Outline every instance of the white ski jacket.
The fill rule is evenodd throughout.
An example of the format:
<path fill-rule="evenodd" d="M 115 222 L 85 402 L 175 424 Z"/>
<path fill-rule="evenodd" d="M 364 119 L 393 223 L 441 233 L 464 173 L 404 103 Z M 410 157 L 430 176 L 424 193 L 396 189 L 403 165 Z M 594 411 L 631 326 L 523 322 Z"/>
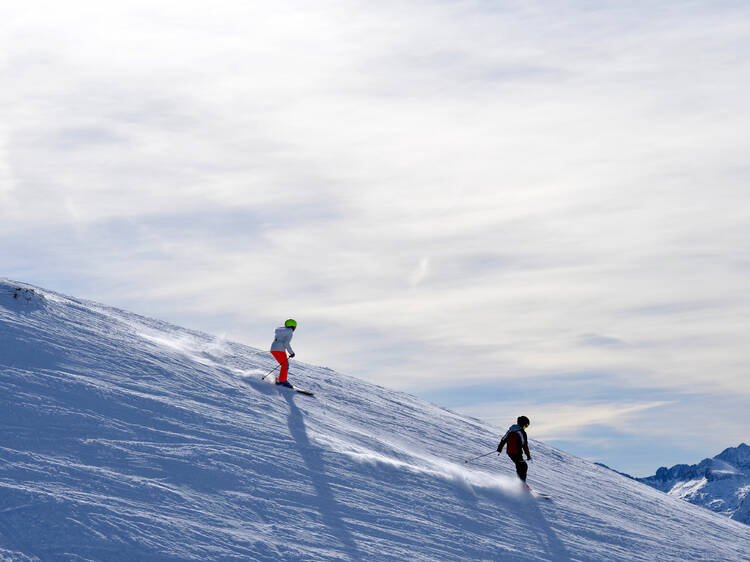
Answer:
<path fill-rule="evenodd" d="M 270 349 L 272 351 L 288 351 L 289 354 L 295 354 L 290 344 L 294 331 L 290 328 L 284 327 L 280 327 L 275 329 L 275 338 Z"/>

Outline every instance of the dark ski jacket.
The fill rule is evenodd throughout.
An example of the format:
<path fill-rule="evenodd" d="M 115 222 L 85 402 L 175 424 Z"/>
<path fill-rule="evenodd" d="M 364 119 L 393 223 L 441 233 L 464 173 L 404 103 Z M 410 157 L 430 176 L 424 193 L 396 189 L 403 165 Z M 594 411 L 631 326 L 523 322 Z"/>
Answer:
<path fill-rule="evenodd" d="M 527 457 L 530 457 L 527 434 L 521 426 L 514 424 L 508 430 L 501 440 L 497 448 L 498 452 L 502 452 L 503 447 L 507 444 L 507 453 L 509 456 L 518 455 L 525 453 Z"/>

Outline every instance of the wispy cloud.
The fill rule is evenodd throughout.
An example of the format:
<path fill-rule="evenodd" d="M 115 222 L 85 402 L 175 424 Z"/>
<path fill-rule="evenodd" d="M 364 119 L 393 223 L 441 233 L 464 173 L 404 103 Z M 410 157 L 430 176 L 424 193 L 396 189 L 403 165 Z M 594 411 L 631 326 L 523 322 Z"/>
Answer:
<path fill-rule="evenodd" d="M 748 7 L 737 3 L 711 7 L 666 1 L 634 5 L 463 2 L 275 4 L 216 2 L 210 11 L 196 2 L 95 4 L 24 2 L 2 24 L 0 159 L 0 256 L 6 275 L 119 305 L 264 347 L 275 321 L 293 315 L 300 320 L 299 357 L 399 388 L 449 387 L 458 379 L 499 386 L 520 377 L 542 382 L 565 372 L 621 373 L 621 388 L 640 386 L 683 391 L 750 393 L 744 350 L 750 312 L 747 282 L 750 260 L 747 179 L 750 69 Z M 638 418 L 644 409 L 617 418 Z"/>
<path fill-rule="evenodd" d="M 430 262 L 429 258 L 424 257 L 419 260 L 417 267 L 410 276 L 409 280 L 410 284 L 413 289 L 417 287 L 427 276 L 429 272 L 429 268 Z"/>
<path fill-rule="evenodd" d="M 533 417 L 533 434 L 536 439 L 548 442 L 563 440 L 579 440 L 585 429 L 597 426 L 603 426 L 620 432 L 633 434 L 643 431 L 644 425 L 641 421 L 647 411 L 663 407 L 671 402 L 655 401 L 642 403 L 612 402 L 570 402 L 562 404 L 539 404 L 530 408 L 532 412 L 523 411 Z M 484 404 L 462 409 L 467 413 L 490 422 L 499 427 L 507 426 L 515 422 L 512 412 L 508 412 L 508 404 Z M 592 439 L 589 434 L 585 439 Z"/>

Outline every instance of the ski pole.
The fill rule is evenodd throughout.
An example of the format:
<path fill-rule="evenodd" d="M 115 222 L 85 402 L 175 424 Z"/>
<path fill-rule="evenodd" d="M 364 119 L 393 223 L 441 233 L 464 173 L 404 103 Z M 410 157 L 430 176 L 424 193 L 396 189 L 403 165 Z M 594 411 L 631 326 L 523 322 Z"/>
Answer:
<path fill-rule="evenodd" d="M 498 451 L 494 450 L 488 453 L 480 455 L 476 457 L 466 460 L 465 459 L 465 463 L 467 463 L 492 454 Z"/>
<path fill-rule="evenodd" d="M 288 362 L 290 358 L 288 356 L 286 360 L 275 367 L 265 375 L 261 378 L 262 381 L 271 374 L 278 369 Z"/>

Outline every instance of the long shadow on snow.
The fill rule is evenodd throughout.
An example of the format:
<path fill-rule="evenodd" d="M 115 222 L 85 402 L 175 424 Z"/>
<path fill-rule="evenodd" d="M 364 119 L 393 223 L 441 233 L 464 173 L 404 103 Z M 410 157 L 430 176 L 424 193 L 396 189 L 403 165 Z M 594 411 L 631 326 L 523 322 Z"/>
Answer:
<path fill-rule="evenodd" d="M 515 515 L 523 521 L 524 532 L 535 537 L 546 558 L 555 562 L 570 562 L 571 558 L 566 548 L 546 519 L 540 505 L 547 505 L 554 506 L 554 502 L 545 504 L 549 500 L 534 498 L 522 493 L 519 497 L 509 497 L 502 493 L 503 500 Z M 479 495 L 492 494 L 498 493 L 490 490 L 472 490 L 468 492 L 460 486 L 456 493 L 472 511 L 480 511 L 480 505 L 477 500 Z M 503 559 L 514 559 L 513 554 L 506 554 Z M 492 534 L 492 529 L 486 529 L 487 536 Z"/>
<path fill-rule="evenodd" d="M 284 396 L 289 405 L 288 427 L 291 435 L 294 439 L 303 458 L 311 477 L 312 483 L 318 495 L 318 506 L 323 521 L 333 534 L 344 547 L 347 554 L 354 560 L 362 559 L 355 543 L 339 514 L 340 510 L 332 491 L 326 480 L 326 466 L 319 452 L 310 442 L 307 436 L 304 418 L 294 401 L 294 394 L 285 391 Z"/>
<path fill-rule="evenodd" d="M 552 560 L 556 562 L 569 562 L 571 559 L 564 545 L 547 521 L 537 502 L 542 501 L 548 501 L 543 499 L 522 498 L 519 502 L 518 511 L 521 516 L 528 522 L 527 526 L 529 533 L 533 533 Z"/>
<path fill-rule="evenodd" d="M 557 562 L 570 562 L 571 559 L 564 545 L 547 521 L 538 503 L 548 500 L 531 498 L 523 494 L 516 497 L 507 495 L 507 493 L 489 489 L 476 489 L 459 484 L 454 484 L 454 492 L 457 498 L 463 502 L 468 513 L 480 513 L 487 510 L 487 504 L 482 505 L 479 500 L 480 496 L 492 499 L 496 496 L 500 502 L 497 509 L 506 509 L 521 521 L 523 532 L 527 538 L 516 543 L 521 552 L 503 551 L 490 553 L 485 544 L 474 552 L 464 546 L 467 559 L 489 559 L 488 555 L 499 556 L 501 560 L 515 561 L 536 559 L 540 555 L 546 560 Z M 457 527 L 471 528 L 475 533 L 490 537 L 499 531 L 504 537 L 497 542 L 498 546 L 508 539 L 507 529 L 499 529 L 489 522 L 482 523 L 483 517 L 478 517 L 474 520 L 468 522 L 463 515 L 457 512 L 454 518 L 448 518 L 445 513 L 441 516 L 448 522 Z M 537 540 L 538 550 L 524 553 L 523 548 L 531 542 L 532 534 Z"/>
<path fill-rule="evenodd" d="M 507 509 L 522 522 L 523 533 L 527 537 L 521 541 L 517 541 L 516 545 L 520 550 L 519 552 L 503 551 L 496 553 L 478 551 L 472 552 L 466 549 L 467 559 L 488 559 L 487 555 L 501 556 L 497 559 L 512 561 L 521 560 L 536 560 L 540 554 L 543 560 L 548 560 L 556 562 L 570 562 L 571 559 L 564 545 L 547 521 L 537 502 L 547 500 L 539 500 L 525 496 L 513 497 L 501 492 L 476 490 L 467 491 L 463 486 L 457 485 L 455 491 L 456 497 L 462 501 L 469 512 L 479 513 L 485 506 L 480 505 L 478 499 L 479 495 L 499 496 L 501 503 L 497 509 Z M 458 514 L 454 520 L 447 519 L 451 523 L 458 526 L 468 525 L 476 533 L 489 537 L 500 531 L 503 539 L 498 539 L 498 546 L 512 537 L 508 536 L 507 529 L 499 529 L 488 523 L 481 523 L 481 516 L 470 522 L 463 520 Z M 538 550 L 523 552 L 524 546 L 533 543 L 532 536 L 537 539 Z"/>

